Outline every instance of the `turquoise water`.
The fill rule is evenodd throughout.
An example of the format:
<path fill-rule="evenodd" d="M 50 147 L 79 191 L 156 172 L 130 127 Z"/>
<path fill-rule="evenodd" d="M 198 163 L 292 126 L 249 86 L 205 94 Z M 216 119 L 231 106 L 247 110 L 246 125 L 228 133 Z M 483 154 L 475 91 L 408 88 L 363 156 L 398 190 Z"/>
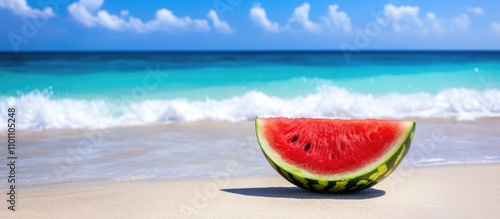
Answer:
<path fill-rule="evenodd" d="M 371 52 L 355 54 L 348 61 L 343 53 L 327 52 L 187 52 L 183 53 L 42 53 L 0 54 L 0 112 L 7 112 L 7 108 L 16 107 L 16 131 L 19 159 L 19 184 L 40 184 L 104 179 L 127 180 L 150 178 L 184 178 L 211 177 L 223 174 L 236 175 L 260 175 L 275 174 L 261 153 L 255 138 L 253 119 L 258 116 L 320 117 L 339 118 L 408 118 L 417 121 L 417 130 L 412 147 L 403 162 L 403 173 L 410 173 L 413 166 L 491 163 L 500 163 L 500 131 L 498 127 L 500 112 L 500 52 Z M 237 163 L 239 168 L 229 172 L 225 170 L 227 163 Z M 0 113 L 0 124 L 7 124 L 7 113 Z M 7 126 L 0 126 L 0 133 L 6 133 Z M 3 140 L 0 147 L 7 148 Z"/>
<path fill-rule="evenodd" d="M 347 59 L 342 53 L 326 52 L 196 52 L 192 53 L 58 53 L 0 54 L 0 111 L 15 104 L 23 117 L 20 129 L 40 129 L 97 128 L 183 121 L 217 120 L 234 121 L 252 120 L 256 115 L 267 116 L 356 117 L 360 118 L 373 117 L 403 118 L 408 117 L 431 118 L 454 118 L 460 120 L 467 120 L 485 117 L 496 117 L 500 115 L 500 52 L 372 52 L 356 54 Z M 99 118 L 101 122 L 96 124 L 89 122 L 91 118 Z M 0 115 L 2 121 L 6 119 L 5 115 Z"/>
<path fill-rule="evenodd" d="M 162 69 L 161 64 L 147 65 L 143 71 L 133 71 L 129 72 L 111 71 L 93 72 L 73 74 L 60 74 L 29 72 L 20 73 L 12 72 L 2 72 L 2 80 L 11 82 L 2 86 L 2 94 L 14 95 L 20 92 L 24 94 L 37 90 L 42 91 L 51 87 L 54 92 L 53 98 L 80 98 L 87 99 L 107 97 L 114 98 L 128 92 L 135 87 L 144 87 L 143 82 L 150 83 L 157 86 L 151 89 L 145 94 L 140 96 L 146 98 L 170 99 L 183 97 L 192 100 L 201 99 L 208 97 L 217 99 L 228 98 L 253 90 L 263 91 L 267 94 L 282 97 L 292 97 L 313 92 L 318 85 L 325 84 L 346 88 L 350 91 L 371 94 L 428 92 L 434 94 L 446 88 L 467 88 L 474 89 L 481 85 L 480 79 L 496 73 L 500 63 L 488 63 L 484 62 L 467 64 L 458 66 L 450 64 L 411 66 L 386 66 L 382 65 L 364 66 L 344 66 L 332 67 L 314 66 L 310 67 L 300 66 L 274 66 L 219 68 L 185 69 Z M 474 72 L 477 67 L 479 72 Z M 207 92 L 196 92 L 200 90 Z"/>

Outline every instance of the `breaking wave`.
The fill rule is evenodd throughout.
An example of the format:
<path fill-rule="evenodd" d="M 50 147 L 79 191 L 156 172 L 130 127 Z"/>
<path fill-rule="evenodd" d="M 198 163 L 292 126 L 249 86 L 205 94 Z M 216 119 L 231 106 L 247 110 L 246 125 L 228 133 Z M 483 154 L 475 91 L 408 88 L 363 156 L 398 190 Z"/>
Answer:
<path fill-rule="evenodd" d="M 0 111 L 5 113 L 0 114 L 0 121 L 6 125 L 8 107 L 16 107 L 16 124 L 18 129 L 36 130 L 47 129 L 94 129 L 121 126 L 138 125 L 179 121 L 190 122 L 205 120 L 230 121 L 239 121 L 252 120 L 257 116 L 317 117 L 368 118 L 373 117 L 396 118 L 453 118 L 459 120 L 473 120 L 479 118 L 500 116 L 500 90 L 496 89 L 480 90 L 475 90 L 463 88 L 454 88 L 443 90 L 436 94 L 422 92 L 409 94 L 402 94 L 396 93 L 381 95 L 366 94 L 351 92 L 346 89 L 330 85 L 321 85 L 311 94 L 287 98 L 272 96 L 257 90 L 250 91 L 240 96 L 219 100 L 207 98 L 201 101 L 182 98 L 166 100 L 162 99 L 154 99 L 135 102 L 131 101 L 112 101 L 101 99 L 65 99 L 55 98 L 47 91 L 33 91 L 29 93 L 17 96 L 0 96 Z M 6 126 L 1 126 L 0 131 L 6 131 Z"/>

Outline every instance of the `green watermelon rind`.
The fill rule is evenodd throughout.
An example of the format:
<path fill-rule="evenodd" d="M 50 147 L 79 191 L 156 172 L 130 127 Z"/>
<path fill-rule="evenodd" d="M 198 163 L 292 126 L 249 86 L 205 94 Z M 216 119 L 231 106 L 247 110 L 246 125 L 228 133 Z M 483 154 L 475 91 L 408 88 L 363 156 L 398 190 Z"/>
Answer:
<path fill-rule="evenodd" d="M 341 174 L 325 176 L 314 174 L 298 168 L 282 159 L 281 156 L 272 150 L 261 132 L 260 125 L 260 119 L 256 116 L 255 123 L 256 133 L 259 144 L 264 155 L 270 164 L 280 175 L 293 184 L 304 189 L 320 192 L 340 193 L 345 192 L 357 191 L 369 188 L 388 177 L 397 167 L 408 152 L 414 135 L 416 126 L 415 122 L 410 121 L 406 122 L 407 129 L 406 134 L 401 136 L 393 145 L 390 151 L 376 161 L 372 164 L 357 171 L 352 173 Z"/>

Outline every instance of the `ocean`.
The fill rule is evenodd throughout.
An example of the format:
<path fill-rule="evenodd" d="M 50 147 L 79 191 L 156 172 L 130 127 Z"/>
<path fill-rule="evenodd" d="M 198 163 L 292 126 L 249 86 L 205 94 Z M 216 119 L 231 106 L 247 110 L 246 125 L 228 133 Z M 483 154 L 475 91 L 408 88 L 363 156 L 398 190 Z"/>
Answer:
<path fill-rule="evenodd" d="M 375 51 L 350 54 L 330 51 L 226 52 L 208 52 L 76 52 L 0 53 L 0 133 L 7 134 L 8 108 L 16 108 L 16 148 L 18 159 L 19 183 L 27 185 L 108 179 L 127 180 L 150 178 L 205 178 L 220 174 L 241 175 L 265 175 L 274 173 L 261 154 L 256 141 L 252 122 L 255 116 L 410 119 L 417 121 L 417 132 L 414 144 L 403 164 L 403 168 L 430 165 L 472 164 L 500 162 L 500 51 Z M 227 171 L 226 164 L 236 162 L 239 168 Z M 7 144 L 3 139 L 0 146 L 6 152 Z M 0 158 L 6 163 L 6 153 Z"/>

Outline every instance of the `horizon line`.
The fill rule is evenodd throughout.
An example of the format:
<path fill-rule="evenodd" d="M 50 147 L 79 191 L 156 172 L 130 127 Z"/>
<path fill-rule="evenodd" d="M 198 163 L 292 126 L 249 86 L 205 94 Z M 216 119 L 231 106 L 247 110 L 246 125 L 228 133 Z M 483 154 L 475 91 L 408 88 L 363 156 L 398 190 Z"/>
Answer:
<path fill-rule="evenodd" d="M 378 49 L 356 50 L 325 49 L 226 49 L 222 50 L 212 49 L 202 49 L 198 50 L 34 50 L 14 51 L 0 50 L 0 54 L 15 54 L 38 53 L 260 53 L 258 52 L 270 53 L 277 52 L 275 53 L 288 52 L 307 52 L 330 53 L 343 53 L 347 52 L 357 54 L 355 53 L 386 52 L 455 52 L 500 52 L 500 50 L 496 49 Z"/>

